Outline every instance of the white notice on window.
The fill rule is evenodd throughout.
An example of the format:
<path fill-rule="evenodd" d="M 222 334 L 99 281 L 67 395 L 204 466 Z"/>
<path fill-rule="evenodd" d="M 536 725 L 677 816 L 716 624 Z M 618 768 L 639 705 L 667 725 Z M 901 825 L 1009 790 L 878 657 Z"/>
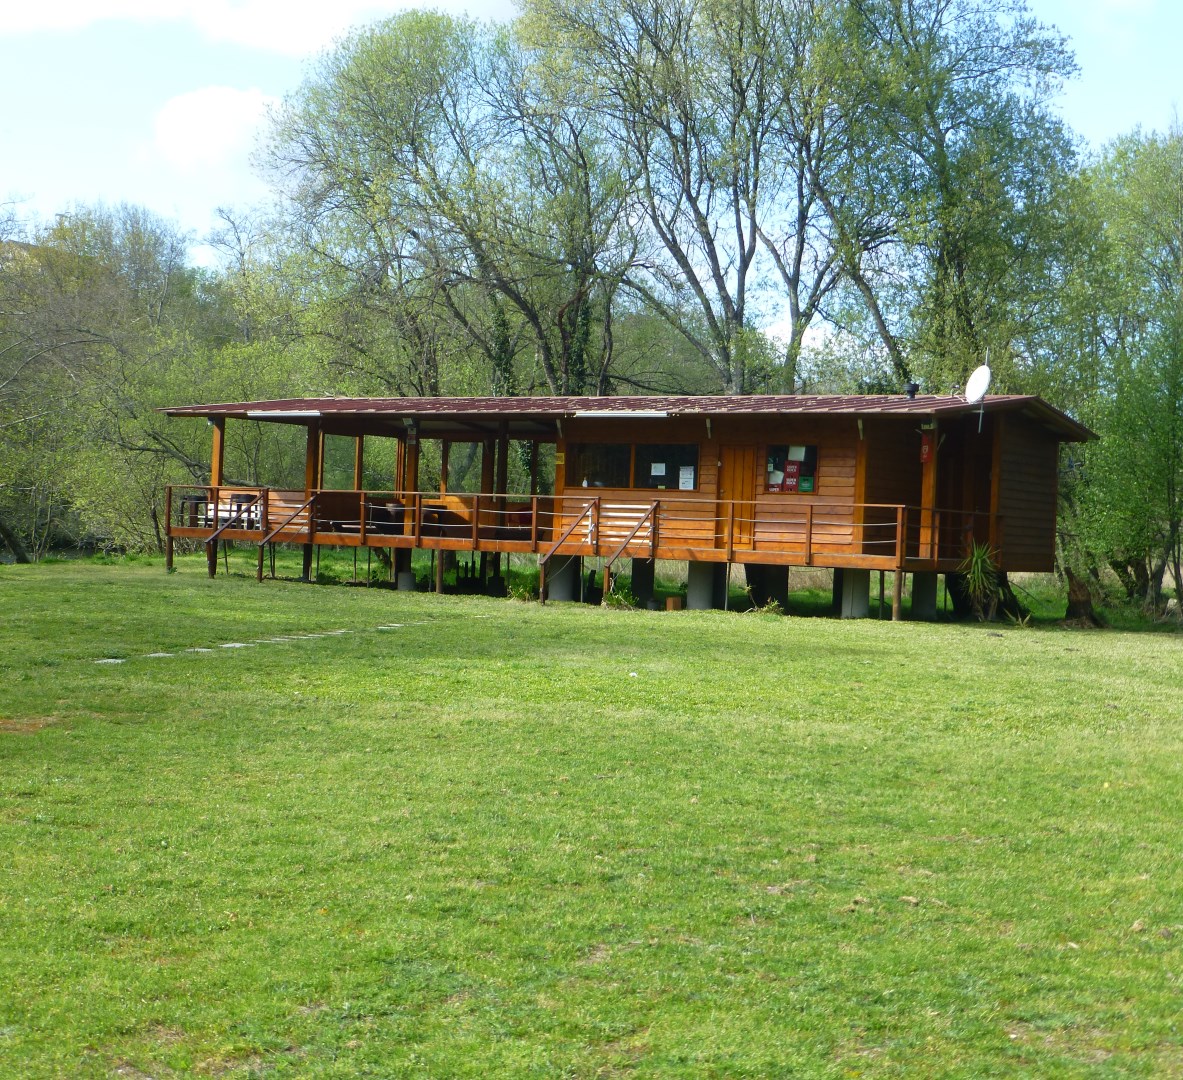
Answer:
<path fill-rule="evenodd" d="M 651 464 L 651 476 L 656 477 L 664 477 L 666 474 L 666 467 L 665 463 L 655 462 Z"/>
<path fill-rule="evenodd" d="M 679 467 L 679 490 L 694 490 L 695 486 L 695 466 L 690 465 Z"/>

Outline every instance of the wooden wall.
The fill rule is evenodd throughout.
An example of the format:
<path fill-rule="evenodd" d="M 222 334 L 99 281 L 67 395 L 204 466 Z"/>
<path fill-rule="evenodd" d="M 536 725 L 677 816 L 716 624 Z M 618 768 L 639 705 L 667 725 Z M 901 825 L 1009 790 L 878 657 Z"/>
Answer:
<path fill-rule="evenodd" d="M 738 509 L 736 533 L 750 540 L 757 550 L 764 544 L 771 550 L 805 544 L 806 506 L 813 505 L 814 522 L 812 536 L 814 546 L 846 551 L 856 542 L 854 503 L 861 501 L 858 489 L 858 433 L 856 420 L 849 417 L 712 417 L 709 432 L 705 418 L 674 418 L 666 420 L 597 419 L 565 422 L 560 454 L 576 443 L 696 443 L 700 446 L 698 488 L 694 493 L 675 490 L 583 488 L 566 480 L 565 463 L 559 467 L 555 490 L 566 495 L 594 495 L 604 503 L 658 499 L 673 506 L 671 521 L 662 523 L 663 543 L 679 539 L 692 543 L 725 543 L 725 511 L 720 511 L 720 468 L 728 447 L 754 447 L 754 481 L 750 507 Z M 816 492 L 811 494 L 768 492 L 766 486 L 767 447 L 771 445 L 815 445 L 818 449 Z"/>
<path fill-rule="evenodd" d="M 1020 415 L 1012 414 L 999 418 L 999 464 L 997 512 L 1002 516 L 1002 566 L 1009 571 L 1050 572 L 1054 567 L 1058 486 L 1058 440 L 1054 434 Z"/>

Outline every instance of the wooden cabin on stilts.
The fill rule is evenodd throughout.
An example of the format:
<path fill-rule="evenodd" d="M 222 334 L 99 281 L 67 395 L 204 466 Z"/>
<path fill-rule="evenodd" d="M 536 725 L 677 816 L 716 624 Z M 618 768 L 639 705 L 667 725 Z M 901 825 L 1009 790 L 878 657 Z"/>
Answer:
<path fill-rule="evenodd" d="M 834 570 L 836 609 L 849 618 L 868 614 L 872 573 L 893 574 L 892 614 L 899 619 L 904 577 L 911 574 L 913 617 L 936 617 L 938 574 L 958 571 L 974 543 L 988 544 L 999 570 L 1050 571 L 1054 566 L 1059 444 L 1092 438 L 1089 430 L 1035 396 L 997 395 L 972 404 L 957 396 L 747 396 L 299 399 L 182 406 L 165 410 L 170 416 L 207 418 L 213 435 L 210 483 L 167 489 L 168 561 L 178 538 L 202 542 L 215 575 L 219 541 L 255 545 L 260 580 L 275 543 L 302 545 L 304 578 L 310 578 L 319 546 L 385 550 L 397 586 L 413 589 L 412 552 L 434 551 L 434 586 L 442 589 L 444 552 L 469 552 L 476 577 L 489 592 L 503 589 L 504 560 L 516 552 L 538 559 L 542 599 L 578 599 L 590 567 L 606 593 L 624 559 L 631 560 L 633 594 L 642 601 L 651 596 L 656 559 L 686 562 L 688 607 L 724 606 L 728 566 L 742 564 L 756 593 L 783 595 L 791 567 L 822 567 Z M 284 424 L 305 428 L 302 488 L 239 484 L 225 475 L 227 424 Z M 325 487 L 325 440 L 334 436 L 353 440 L 353 486 Z M 362 480 L 366 457 L 376 440 L 394 440 L 389 488 L 367 488 Z M 480 466 L 475 490 L 451 490 L 449 462 L 461 455 Z M 422 453 L 430 443 L 440 479 L 427 491 L 421 481 Z"/>

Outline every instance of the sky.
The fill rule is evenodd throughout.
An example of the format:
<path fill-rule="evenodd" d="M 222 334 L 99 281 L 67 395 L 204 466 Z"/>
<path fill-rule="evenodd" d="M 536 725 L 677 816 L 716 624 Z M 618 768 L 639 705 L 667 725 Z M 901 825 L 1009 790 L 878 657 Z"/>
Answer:
<path fill-rule="evenodd" d="M 218 206 L 241 210 L 266 203 L 269 191 L 250 163 L 269 109 L 297 89 L 315 58 L 352 26 L 370 22 L 415 4 L 351 0 L 0 0 L 0 204 L 13 203 L 20 216 L 45 221 L 78 205 L 134 203 L 175 221 L 194 238 L 193 258 L 201 264 L 214 257 L 200 242 L 215 226 Z M 1069 37 L 1081 71 L 1058 100 L 1064 120 L 1094 149 L 1135 128 L 1166 131 L 1183 102 L 1183 68 L 1175 55 L 1183 34 L 1183 4 L 1178 0 L 1027 0 L 1032 15 Z M 514 0 L 435 0 L 427 6 L 480 19 L 505 20 L 514 16 Z"/>

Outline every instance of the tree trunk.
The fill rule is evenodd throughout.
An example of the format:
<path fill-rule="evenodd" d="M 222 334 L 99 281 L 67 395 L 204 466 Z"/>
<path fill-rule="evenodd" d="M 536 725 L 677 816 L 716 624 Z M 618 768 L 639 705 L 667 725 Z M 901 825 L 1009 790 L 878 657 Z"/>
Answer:
<path fill-rule="evenodd" d="M 1072 569 L 1066 567 L 1064 572 L 1068 587 L 1068 593 L 1065 619 L 1082 622 L 1099 628 L 1103 623 L 1094 608 L 1092 594 L 1087 582 L 1076 576 Z"/>
<path fill-rule="evenodd" d="M 10 529 L 2 517 L 0 517 L 0 538 L 13 553 L 16 563 L 21 564 L 30 564 L 32 560 L 18 537 Z"/>
<path fill-rule="evenodd" d="M 997 578 L 997 599 L 996 610 L 1017 621 L 1022 621 L 1030 614 L 1015 594 L 1005 571 L 999 571 Z"/>
<path fill-rule="evenodd" d="M 967 587 L 965 574 L 958 572 L 950 572 L 945 575 L 947 591 L 953 608 L 953 617 L 958 620 L 964 620 L 973 617 L 974 609 Z"/>

